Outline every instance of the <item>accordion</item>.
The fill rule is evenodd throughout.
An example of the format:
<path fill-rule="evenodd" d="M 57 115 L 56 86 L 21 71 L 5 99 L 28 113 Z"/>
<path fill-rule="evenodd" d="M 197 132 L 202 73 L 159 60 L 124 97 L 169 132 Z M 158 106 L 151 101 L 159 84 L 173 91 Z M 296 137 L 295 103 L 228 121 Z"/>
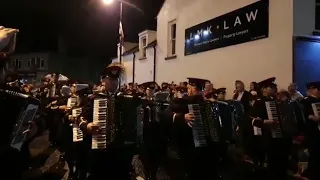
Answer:
<path fill-rule="evenodd" d="M 193 139 L 195 147 L 206 147 L 208 144 L 208 140 L 210 140 L 216 142 L 220 140 L 220 136 L 219 132 L 220 128 L 220 116 L 218 111 L 218 107 L 216 103 L 206 102 L 202 102 L 204 103 L 196 104 L 190 104 L 188 105 L 189 113 L 190 113 L 194 114 L 195 118 L 192 129 Z"/>
<path fill-rule="evenodd" d="M 135 144 L 138 146 L 143 142 L 143 130 L 144 124 L 143 120 L 145 115 L 144 110 L 142 103 L 142 101 L 139 97 L 130 95 L 121 95 L 123 96 L 119 96 L 119 104 L 121 104 L 120 111 L 120 123 L 119 127 L 121 130 L 121 134 L 119 134 L 122 138 L 123 143 L 126 145 L 130 145 Z"/>
<path fill-rule="evenodd" d="M 81 131 L 79 126 L 75 123 L 73 123 L 72 126 L 73 138 L 73 142 L 78 142 L 83 141 L 83 132 Z M 82 112 L 82 108 L 75 108 L 73 109 L 72 110 L 72 118 L 76 119 L 81 113 Z"/>
<path fill-rule="evenodd" d="M 145 108 L 147 113 L 146 114 L 149 122 L 160 122 L 162 118 L 161 115 L 161 114 L 169 105 L 169 103 L 160 102 L 152 101 L 150 103 L 146 103 Z"/>
<path fill-rule="evenodd" d="M 115 100 L 113 95 L 110 99 L 108 98 L 98 98 L 94 99 L 93 106 L 93 123 L 98 125 L 100 130 L 98 134 L 96 134 L 92 135 L 92 149 L 106 149 L 108 144 L 112 143 L 115 138 L 115 125 L 113 121 L 114 119 L 114 112 Z"/>
<path fill-rule="evenodd" d="M 320 102 L 316 103 L 312 103 L 311 107 L 312 105 L 312 108 L 313 112 L 315 116 L 320 116 Z M 320 132 L 320 124 L 318 124 L 318 128 Z"/>
<path fill-rule="evenodd" d="M 76 106 L 78 99 L 77 97 L 70 97 L 69 99 L 68 97 L 67 103 L 67 107 L 71 107 L 71 108 L 75 106 Z"/>
<path fill-rule="evenodd" d="M 292 135 L 298 132 L 297 128 L 298 129 L 297 125 L 296 106 L 294 102 L 294 101 L 277 102 L 275 101 L 266 101 L 265 104 L 267 112 L 268 118 L 268 119 L 273 120 L 279 121 L 279 126 L 271 128 L 271 134 L 272 138 L 281 138 L 288 135 Z"/>
<path fill-rule="evenodd" d="M 6 112 L 6 118 L 4 122 L 3 134 L 1 137 L 1 147 L 5 147 L 9 145 L 15 149 L 20 150 L 22 146 L 25 141 L 27 136 L 24 132 L 30 128 L 30 122 L 34 119 L 40 104 L 39 100 L 33 98 L 27 95 L 13 91 L 7 90 L 0 90 L 0 103 L 2 106 L 3 112 Z M 8 104 L 12 104 L 12 106 L 8 106 Z"/>

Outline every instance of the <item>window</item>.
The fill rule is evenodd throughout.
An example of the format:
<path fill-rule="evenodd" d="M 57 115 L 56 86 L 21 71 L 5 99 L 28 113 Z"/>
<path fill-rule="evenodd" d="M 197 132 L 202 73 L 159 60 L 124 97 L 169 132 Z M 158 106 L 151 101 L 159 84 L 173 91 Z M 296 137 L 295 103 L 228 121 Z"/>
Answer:
<path fill-rule="evenodd" d="M 12 63 L 12 68 L 16 68 L 16 60 L 13 60 Z"/>
<path fill-rule="evenodd" d="M 31 65 L 31 58 L 28 58 L 28 68 L 29 68 L 33 67 Z"/>
<path fill-rule="evenodd" d="M 34 58 L 36 59 L 35 64 L 37 68 L 40 68 L 41 64 L 41 58 L 39 57 Z"/>
<path fill-rule="evenodd" d="M 176 20 L 172 21 L 168 23 L 168 29 L 169 27 L 168 32 L 168 56 L 172 56 L 176 55 Z"/>
<path fill-rule="evenodd" d="M 141 58 L 146 58 L 146 54 L 147 42 L 147 38 L 146 37 L 142 37 L 140 40 L 141 45 L 140 46 Z"/>
<path fill-rule="evenodd" d="M 22 66 L 21 67 L 22 63 L 21 59 L 19 59 L 18 58 L 17 67 L 19 70 Z"/>
<path fill-rule="evenodd" d="M 40 60 L 40 68 L 44 68 L 44 66 L 45 62 L 43 57 L 41 57 Z"/>
<path fill-rule="evenodd" d="M 12 63 L 12 68 L 16 68 L 20 69 L 22 66 L 22 59 L 21 58 L 17 58 L 13 60 Z"/>

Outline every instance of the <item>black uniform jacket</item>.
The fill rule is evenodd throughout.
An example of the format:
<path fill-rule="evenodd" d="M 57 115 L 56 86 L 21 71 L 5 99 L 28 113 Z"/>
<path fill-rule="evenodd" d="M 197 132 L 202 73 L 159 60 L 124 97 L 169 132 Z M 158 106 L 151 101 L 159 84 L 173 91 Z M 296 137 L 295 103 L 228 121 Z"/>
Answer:
<path fill-rule="evenodd" d="M 167 119 L 171 124 L 172 122 L 172 137 L 179 149 L 189 148 L 193 148 L 194 146 L 192 131 L 192 128 L 189 127 L 184 118 L 185 114 L 189 113 L 188 106 L 188 104 L 197 104 L 204 101 L 202 96 L 186 96 L 182 98 L 175 98 L 170 102 L 167 113 Z"/>
<path fill-rule="evenodd" d="M 302 102 L 304 108 L 305 120 L 306 120 L 305 124 L 305 128 L 306 142 L 309 147 L 320 147 L 320 131 L 318 128 L 318 123 L 308 118 L 309 115 L 314 115 L 312 108 L 312 103 L 315 103 L 320 102 L 320 99 L 318 98 L 310 97 L 306 97 Z"/>

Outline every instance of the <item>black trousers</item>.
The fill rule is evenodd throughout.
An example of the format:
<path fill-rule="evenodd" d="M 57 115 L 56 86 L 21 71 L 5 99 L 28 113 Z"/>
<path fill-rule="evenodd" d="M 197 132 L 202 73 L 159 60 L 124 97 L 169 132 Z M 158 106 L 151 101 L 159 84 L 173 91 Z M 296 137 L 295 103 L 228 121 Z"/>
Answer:
<path fill-rule="evenodd" d="M 309 147 L 308 149 L 309 153 L 308 166 L 308 178 L 311 180 L 319 180 L 320 178 L 320 147 Z"/>
<path fill-rule="evenodd" d="M 131 161 L 133 156 L 133 152 L 132 147 L 120 147 L 112 146 L 105 150 L 101 151 L 97 150 L 92 150 L 91 155 L 91 170 L 89 180 L 99 180 L 104 178 L 113 179 L 129 180 L 130 178 L 130 173 L 132 169 L 131 165 Z"/>
<path fill-rule="evenodd" d="M 274 138 L 269 140 L 269 146 L 267 150 L 267 158 L 269 175 L 270 175 L 269 179 L 276 180 L 285 180 L 287 177 L 287 170 L 289 165 L 289 161 L 288 157 L 290 152 L 291 146 L 291 138 Z"/>
<path fill-rule="evenodd" d="M 181 151 L 181 156 L 185 171 L 187 175 L 188 180 L 209 179 L 211 180 L 218 179 L 218 174 L 219 154 L 219 150 L 217 147 L 211 146 L 209 147 L 201 147 L 195 148 L 185 149 Z"/>

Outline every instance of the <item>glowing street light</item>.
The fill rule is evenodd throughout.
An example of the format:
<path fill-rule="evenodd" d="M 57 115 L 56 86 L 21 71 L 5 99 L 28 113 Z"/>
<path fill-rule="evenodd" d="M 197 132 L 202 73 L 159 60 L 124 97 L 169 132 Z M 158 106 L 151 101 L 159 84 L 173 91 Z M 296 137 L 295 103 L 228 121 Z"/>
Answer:
<path fill-rule="evenodd" d="M 109 5 L 113 3 L 113 0 L 104 0 L 102 1 L 105 5 Z"/>

